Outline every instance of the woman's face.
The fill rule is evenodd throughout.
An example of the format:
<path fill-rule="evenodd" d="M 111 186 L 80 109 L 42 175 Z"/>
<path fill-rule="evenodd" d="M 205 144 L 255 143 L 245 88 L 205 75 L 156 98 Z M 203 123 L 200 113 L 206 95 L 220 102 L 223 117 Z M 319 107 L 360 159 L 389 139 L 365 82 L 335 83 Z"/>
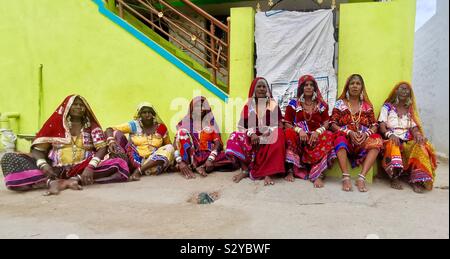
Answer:
<path fill-rule="evenodd" d="M 309 97 L 313 96 L 314 92 L 314 83 L 311 81 L 306 81 L 304 84 L 303 93 L 305 97 Z"/>
<path fill-rule="evenodd" d="M 255 89 L 255 94 L 256 98 L 266 98 L 267 96 L 267 92 L 268 90 L 265 83 L 263 81 L 259 81 L 256 86 Z"/>
<path fill-rule="evenodd" d="M 153 120 L 154 117 L 152 109 L 149 107 L 143 107 L 140 111 L 140 118 L 144 121 L 149 121 Z"/>
<path fill-rule="evenodd" d="M 202 99 L 201 106 L 201 118 L 204 118 L 207 114 L 211 112 L 211 109 L 207 106 L 203 100 Z"/>
<path fill-rule="evenodd" d="M 363 89 L 362 81 L 358 78 L 356 77 L 352 79 L 351 80 L 349 84 L 349 95 L 354 97 L 357 96 L 359 97 L 362 92 L 362 87 Z"/>
<path fill-rule="evenodd" d="M 77 97 L 72 104 L 72 105 L 70 108 L 69 113 L 71 117 L 84 117 L 86 113 L 86 107 L 82 100 L 81 99 Z"/>
<path fill-rule="evenodd" d="M 411 91 L 408 85 L 406 84 L 401 84 L 398 89 L 397 92 L 398 99 L 402 101 L 405 101 L 410 98 L 411 94 Z"/>

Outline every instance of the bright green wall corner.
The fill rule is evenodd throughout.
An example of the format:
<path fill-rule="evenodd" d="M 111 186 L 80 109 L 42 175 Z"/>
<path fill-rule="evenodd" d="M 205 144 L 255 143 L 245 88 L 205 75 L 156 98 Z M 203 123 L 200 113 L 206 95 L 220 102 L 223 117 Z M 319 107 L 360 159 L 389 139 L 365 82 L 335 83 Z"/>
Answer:
<path fill-rule="evenodd" d="M 363 3 L 341 4 L 340 9 L 338 85 L 339 95 L 342 90 L 348 77 L 355 72 L 362 75 L 365 81 L 369 95 L 376 111 L 377 115 L 386 97 L 395 84 L 401 81 L 412 81 L 414 39 L 415 15 L 416 0 L 397 0 L 390 2 L 379 2 Z"/>
<path fill-rule="evenodd" d="M 6 36 L 0 42 L 0 66 L 2 73 L 0 80 L 0 112 L 19 112 L 21 116 L 19 123 L 19 133 L 35 134 L 44 121 L 38 122 L 39 70 L 39 66 L 43 63 L 43 91 L 42 118 L 46 119 L 67 95 L 75 93 L 85 96 L 96 113 L 103 128 L 130 120 L 138 103 L 145 101 L 152 102 L 171 131 L 172 139 L 174 132 L 174 124 L 187 112 L 171 101 L 178 99 L 185 106 L 194 95 L 205 95 L 216 108 L 221 110 L 232 108 L 231 113 L 233 118 L 238 117 L 242 106 L 233 108 L 212 94 L 196 81 L 98 12 L 98 7 L 94 2 L 87 0 L 42 0 L 38 1 L 16 0 L 3 2 L 0 11 L 0 31 Z M 238 10 L 232 18 L 232 23 L 238 24 L 232 33 L 232 44 L 231 67 L 241 75 L 231 80 L 231 97 L 245 98 L 253 75 L 253 14 L 250 8 L 242 13 Z M 19 151 L 28 151 L 29 141 L 19 141 L 18 145 Z M 229 112 L 223 112 L 222 123 L 230 116 Z M 232 124 L 236 126 L 235 119 Z"/>

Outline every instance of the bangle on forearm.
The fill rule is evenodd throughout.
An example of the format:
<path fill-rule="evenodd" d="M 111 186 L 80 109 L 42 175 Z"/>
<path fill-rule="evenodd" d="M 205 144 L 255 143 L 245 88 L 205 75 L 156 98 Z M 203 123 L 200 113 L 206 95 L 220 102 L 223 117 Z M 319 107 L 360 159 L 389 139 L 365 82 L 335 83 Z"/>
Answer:
<path fill-rule="evenodd" d="M 388 131 L 385 133 L 385 136 L 388 140 L 394 133 L 392 131 Z"/>
<path fill-rule="evenodd" d="M 341 128 L 340 131 L 344 133 L 348 136 L 352 131 L 347 128 Z"/>
<path fill-rule="evenodd" d="M 300 127 L 296 126 L 294 129 L 294 130 L 297 134 L 301 134 L 300 133 L 303 129 Z"/>
<path fill-rule="evenodd" d="M 326 128 L 325 130 L 325 127 L 321 127 L 317 129 L 316 128 L 316 132 L 320 135 L 324 132 L 325 132 Z"/>
<path fill-rule="evenodd" d="M 178 158 L 177 156 L 175 160 L 177 164 L 181 163 L 182 161 L 182 160 L 181 156 L 178 156 Z"/>
<path fill-rule="evenodd" d="M 34 149 L 41 152 L 47 152 L 47 150 L 43 148 L 39 148 L 38 146 L 34 146 L 33 149 Z"/>
<path fill-rule="evenodd" d="M 212 151 L 208 158 L 208 161 L 214 161 L 216 158 L 218 154 L 217 150 L 213 150 L 215 151 Z"/>
<path fill-rule="evenodd" d="M 97 157 L 93 157 L 89 163 L 89 166 L 95 169 L 98 165 L 100 163 L 101 159 Z"/>
<path fill-rule="evenodd" d="M 43 167 L 49 164 L 48 163 L 45 159 L 38 159 L 36 163 L 37 167 L 42 170 Z"/>
<path fill-rule="evenodd" d="M 177 164 L 181 163 L 182 159 L 181 154 L 180 156 L 180 152 L 179 150 L 175 150 L 174 153 L 176 163 L 179 163 Z"/>
<path fill-rule="evenodd" d="M 246 134 L 247 134 L 248 137 L 250 137 L 255 133 L 253 129 L 248 129 Z"/>

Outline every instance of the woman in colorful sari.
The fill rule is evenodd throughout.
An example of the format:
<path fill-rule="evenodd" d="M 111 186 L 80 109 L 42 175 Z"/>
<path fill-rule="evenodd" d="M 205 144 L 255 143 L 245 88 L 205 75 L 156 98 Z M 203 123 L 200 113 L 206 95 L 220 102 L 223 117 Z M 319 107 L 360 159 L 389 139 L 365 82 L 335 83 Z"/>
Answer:
<path fill-rule="evenodd" d="M 206 98 L 202 96 L 197 96 L 191 101 L 187 115 L 177 124 L 177 133 L 174 144 L 175 150 L 175 158 L 178 168 L 187 180 L 195 177 L 194 171 L 204 177 L 215 170 L 227 171 L 232 169 L 232 164 L 223 151 L 223 143 L 221 137 L 220 131 L 210 106 Z"/>
<path fill-rule="evenodd" d="M 258 77 L 253 81 L 249 91 L 248 100 L 243 109 L 240 120 L 238 124 L 238 131 L 231 134 L 227 144 L 227 148 L 226 153 L 242 171 L 233 177 L 233 181 L 237 183 L 245 177 L 249 177 L 253 180 L 264 179 L 264 185 L 273 185 L 274 183 L 272 176 L 285 173 L 285 166 L 284 164 L 286 151 L 285 146 L 285 138 L 283 130 L 281 110 L 271 94 L 268 83 L 264 78 Z"/>
<path fill-rule="evenodd" d="M 360 75 L 355 74 L 350 76 L 346 83 L 342 94 L 337 101 L 331 117 L 332 130 L 336 133 L 334 145 L 343 177 L 343 190 L 348 192 L 352 190 L 352 185 L 350 175 L 348 172 L 347 161 L 349 157 L 352 167 L 362 165 L 362 169 L 356 182 L 356 186 L 360 192 L 367 192 L 365 181 L 367 173 L 373 165 L 382 147 L 382 140 L 380 135 L 376 133 L 378 129 L 378 124 L 375 118 L 373 107 L 368 97 L 363 79 Z"/>
<path fill-rule="evenodd" d="M 48 187 L 48 194 L 56 194 L 63 189 L 67 188 L 76 189 L 82 189 L 79 184 L 88 185 L 95 183 L 124 182 L 128 180 L 129 170 L 126 161 L 118 158 L 104 160 L 107 150 L 106 139 L 98 121 L 85 99 L 78 95 L 72 95 L 67 97 L 46 122 L 38 133 L 31 146 L 31 155 L 11 153 L 5 154 L 1 162 L 3 172 L 5 176 L 6 185 L 9 189 L 23 191 L 38 188 Z"/>
<path fill-rule="evenodd" d="M 155 108 L 149 103 L 145 102 L 138 105 L 133 121 L 106 129 L 106 133 L 110 154 L 114 155 L 126 154 L 129 162 L 130 168 L 133 172 L 131 176 L 131 180 L 138 181 L 142 175 L 157 175 L 166 171 L 173 162 L 173 154 L 174 150 L 169 137 L 168 130 L 166 126 L 157 114 Z M 128 134 L 128 141 L 124 134 Z"/>
<path fill-rule="evenodd" d="M 324 185 L 322 180 L 324 171 L 331 166 L 331 163 L 336 157 L 333 144 L 333 133 L 327 130 L 329 127 L 329 121 L 328 106 L 322 97 L 315 78 L 309 75 L 305 75 L 299 79 L 297 95 L 299 97 L 290 101 L 286 109 L 284 120 L 287 148 L 286 161 L 288 169 L 287 181 L 294 181 L 294 175 L 302 179 L 309 180 L 314 183 L 314 188 L 322 188 Z"/>
<path fill-rule="evenodd" d="M 423 131 L 418 114 L 414 94 L 411 85 L 406 82 L 401 82 L 394 88 L 382 107 L 379 118 L 380 126 L 380 131 L 385 138 L 382 165 L 387 174 L 391 179 L 391 187 L 395 189 L 403 189 L 399 177 L 408 175 L 410 183 L 416 193 L 423 193 L 425 189 L 432 190 L 435 177 L 435 172 L 437 165 L 434 149 L 424 136 Z"/>

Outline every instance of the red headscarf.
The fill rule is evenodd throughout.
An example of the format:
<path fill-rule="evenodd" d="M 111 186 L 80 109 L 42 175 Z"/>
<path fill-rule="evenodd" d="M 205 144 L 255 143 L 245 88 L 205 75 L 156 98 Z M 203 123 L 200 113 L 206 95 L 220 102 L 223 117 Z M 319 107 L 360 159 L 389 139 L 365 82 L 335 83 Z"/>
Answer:
<path fill-rule="evenodd" d="M 267 90 L 266 99 L 267 97 L 266 108 L 266 124 L 269 124 L 263 126 L 269 126 L 270 124 L 270 114 L 277 109 L 278 115 L 278 120 L 281 120 L 282 117 L 281 112 L 277 103 L 274 99 L 267 80 L 261 77 L 256 77 L 253 81 L 249 90 L 248 99 L 246 104 L 245 104 L 241 113 L 241 118 L 239 124 L 239 126 L 246 128 L 250 126 L 248 124 L 251 113 L 255 113 L 255 93 L 256 87 L 259 82 L 263 82 L 266 86 Z M 261 124 L 257 126 L 262 126 Z M 253 114 L 255 117 L 256 118 L 255 114 Z"/>
<path fill-rule="evenodd" d="M 356 77 L 360 80 L 361 80 L 362 86 L 363 101 L 372 108 L 373 108 L 373 106 L 368 96 L 365 85 L 364 81 L 361 75 L 357 74 L 352 74 L 347 80 L 345 86 L 341 95 L 338 99 L 344 100 L 347 99 L 346 95 L 349 89 L 350 81 Z"/>
<path fill-rule="evenodd" d="M 220 135 L 220 129 L 217 124 L 208 101 L 207 101 L 206 97 L 202 96 L 198 96 L 194 98 L 190 102 L 188 114 L 186 114 L 184 118 L 176 125 L 177 130 L 183 128 L 189 130 L 190 133 L 198 133 L 206 127 L 212 127 L 216 133 Z M 195 128 L 198 126 L 194 123 L 192 114 L 197 112 L 201 112 L 203 110 L 207 110 L 209 111 L 202 120 L 201 124 L 201 128 Z"/>
<path fill-rule="evenodd" d="M 94 131 L 98 133 L 93 139 L 94 143 L 104 141 L 104 137 L 103 134 L 100 134 L 101 128 L 99 123 L 86 100 L 82 96 L 78 95 L 69 95 L 64 100 L 50 117 L 44 124 L 41 129 L 37 134 L 32 144 L 32 146 L 39 144 L 47 143 L 54 144 L 71 144 L 71 135 L 67 119 L 71 107 L 75 99 L 78 98 L 83 101 L 83 102 L 86 107 L 86 115 L 89 120 L 89 127 L 83 130 L 90 133 Z"/>
<path fill-rule="evenodd" d="M 422 135 L 424 134 L 422 126 L 418 112 L 416 104 L 415 96 L 411 85 L 409 82 L 403 81 L 395 85 L 388 97 L 385 101 L 385 103 L 391 103 L 389 104 L 394 105 L 396 104 L 397 94 L 398 90 L 401 85 L 405 85 L 409 88 L 410 92 L 410 98 L 411 102 L 408 108 L 408 110 L 413 120 L 419 129 Z"/>
<path fill-rule="evenodd" d="M 314 87 L 314 92 L 316 93 L 317 97 L 316 97 L 317 102 L 327 106 L 327 103 L 324 101 L 319 88 L 317 82 L 313 76 L 309 75 L 305 75 L 301 77 L 300 78 L 298 84 L 297 97 L 299 98 L 303 95 L 304 91 L 304 86 L 306 82 L 310 81 L 313 83 Z"/>

